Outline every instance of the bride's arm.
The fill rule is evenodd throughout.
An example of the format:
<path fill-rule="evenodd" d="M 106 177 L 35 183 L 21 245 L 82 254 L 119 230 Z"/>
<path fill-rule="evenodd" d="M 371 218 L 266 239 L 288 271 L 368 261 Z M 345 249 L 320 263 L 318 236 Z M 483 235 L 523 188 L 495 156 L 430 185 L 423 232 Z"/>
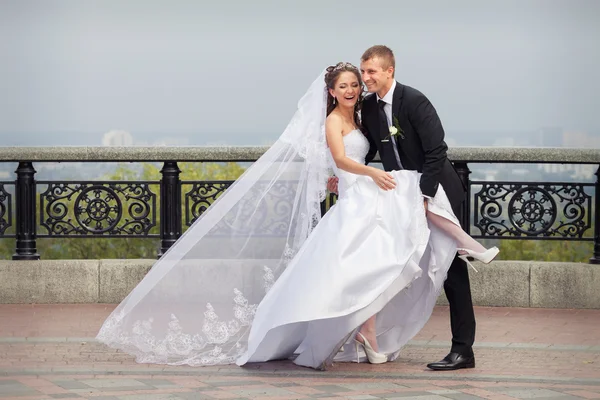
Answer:
<path fill-rule="evenodd" d="M 332 155 L 334 161 L 337 167 L 345 171 L 356 174 L 368 176 L 372 178 L 378 186 L 384 189 L 392 189 L 396 186 L 393 177 L 388 173 L 379 169 L 362 164 L 351 159 L 346 156 L 342 132 L 342 122 L 340 117 L 334 114 L 330 114 L 327 118 L 326 123 L 326 137 L 329 149 Z"/>

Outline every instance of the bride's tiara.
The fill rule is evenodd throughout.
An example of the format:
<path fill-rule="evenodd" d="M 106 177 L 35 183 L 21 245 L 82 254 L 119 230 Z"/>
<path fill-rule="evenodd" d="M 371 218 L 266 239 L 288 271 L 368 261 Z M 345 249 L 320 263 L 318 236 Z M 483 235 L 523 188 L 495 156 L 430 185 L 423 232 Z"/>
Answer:
<path fill-rule="evenodd" d="M 347 68 L 351 68 L 357 70 L 358 70 L 358 68 L 352 64 L 348 62 L 341 62 L 333 66 L 329 66 L 331 67 L 327 68 L 328 72 L 332 72 L 346 69 Z"/>

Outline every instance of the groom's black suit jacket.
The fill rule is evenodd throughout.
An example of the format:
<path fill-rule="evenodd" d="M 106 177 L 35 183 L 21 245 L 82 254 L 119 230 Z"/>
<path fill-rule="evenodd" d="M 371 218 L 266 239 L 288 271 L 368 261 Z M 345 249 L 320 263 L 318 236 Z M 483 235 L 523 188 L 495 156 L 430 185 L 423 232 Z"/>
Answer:
<path fill-rule="evenodd" d="M 430 101 L 419 91 L 411 87 L 403 85 L 397 82 L 393 95 L 392 108 L 392 116 L 396 117 L 405 137 L 396 136 L 396 141 L 401 162 L 404 169 L 422 172 L 420 184 L 422 193 L 427 196 L 434 197 L 441 183 L 456 213 L 460 205 L 465 199 L 465 188 L 455 169 L 447 157 L 447 146 L 444 140 L 444 130 L 436 111 Z M 371 162 L 377 152 L 393 151 L 392 142 L 386 143 L 381 142 L 390 132 L 381 132 L 377 99 L 377 95 L 371 94 L 365 98 L 362 108 L 362 121 L 363 129 L 370 143 L 370 149 L 366 157 L 366 163 Z M 386 165 L 382 156 L 385 170 L 397 169 L 396 165 Z"/>

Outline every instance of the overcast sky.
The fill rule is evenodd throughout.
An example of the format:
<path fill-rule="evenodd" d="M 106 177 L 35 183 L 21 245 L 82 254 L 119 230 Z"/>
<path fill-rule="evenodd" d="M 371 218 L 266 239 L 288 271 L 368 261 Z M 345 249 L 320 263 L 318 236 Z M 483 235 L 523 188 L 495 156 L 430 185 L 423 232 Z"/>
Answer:
<path fill-rule="evenodd" d="M 115 128 L 131 132 L 136 140 L 142 140 L 145 134 L 164 132 L 191 137 L 194 145 L 227 140 L 227 136 L 242 132 L 250 145 L 266 135 L 274 139 L 283 131 L 304 91 L 324 67 L 342 60 L 358 63 L 363 50 L 374 44 L 386 44 L 396 52 L 398 81 L 422 90 L 437 108 L 448 134 L 464 131 L 525 131 L 551 125 L 597 133 L 600 128 L 600 0 L 396 0 L 392 1 L 318 0 L 189 1 L 179 0 L 0 0 L 0 137 L 22 145 L 34 145 L 36 135 L 61 132 L 78 132 L 72 145 L 99 144 L 103 133 Z"/>

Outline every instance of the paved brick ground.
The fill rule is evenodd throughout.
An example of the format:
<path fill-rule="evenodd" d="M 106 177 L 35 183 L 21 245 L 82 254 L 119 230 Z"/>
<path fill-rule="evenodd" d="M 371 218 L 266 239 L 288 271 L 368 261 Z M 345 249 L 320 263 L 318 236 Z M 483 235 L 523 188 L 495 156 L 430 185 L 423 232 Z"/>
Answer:
<path fill-rule="evenodd" d="M 107 348 L 92 339 L 113 305 L 0 305 L 0 399 L 28 399 L 85 398 L 101 400 L 116 399 L 307 399 L 311 398 L 360 399 L 396 398 L 427 400 L 528 399 L 600 399 L 600 310 L 562 310 L 491 308 L 476 308 L 478 326 L 476 351 L 477 368 L 452 372 L 433 372 L 425 368 L 425 363 L 441 358 L 448 350 L 450 337 L 447 307 L 438 307 L 428 324 L 403 351 L 400 360 L 382 365 L 346 363 L 335 365 L 332 370 L 323 372 L 297 367 L 288 361 L 259 364 L 244 368 L 233 366 L 194 368 L 136 364 L 130 356 Z"/>

